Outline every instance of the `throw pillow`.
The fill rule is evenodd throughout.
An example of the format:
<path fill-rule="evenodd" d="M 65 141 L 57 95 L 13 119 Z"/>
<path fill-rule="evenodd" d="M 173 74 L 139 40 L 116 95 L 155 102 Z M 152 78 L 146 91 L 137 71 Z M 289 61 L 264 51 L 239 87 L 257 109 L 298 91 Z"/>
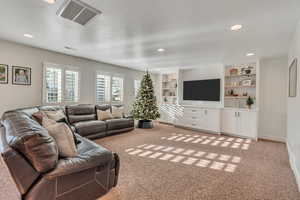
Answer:
<path fill-rule="evenodd" d="M 110 109 L 108 109 L 104 111 L 102 110 L 97 110 L 97 112 L 98 120 L 102 120 L 102 121 L 110 119 L 114 118 L 113 117 L 110 111 Z"/>
<path fill-rule="evenodd" d="M 66 117 L 63 111 L 61 110 L 58 110 L 54 111 L 44 111 L 44 112 L 47 116 L 47 117 L 56 121 L 59 121 L 63 119 L 66 119 Z"/>
<path fill-rule="evenodd" d="M 67 123 L 65 118 L 58 121 L 56 121 L 52 119 L 51 119 L 46 116 L 47 117 L 43 118 L 45 120 L 43 120 L 41 125 L 44 127 L 45 127 L 56 124 L 57 123 L 64 123 L 68 126 L 71 131 L 76 145 L 80 144 L 81 142 L 82 141 L 78 140 L 74 132 L 68 123 Z"/>
<path fill-rule="evenodd" d="M 41 125 L 42 125 L 43 118 L 48 116 L 42 111 L 39 111 L 37 112 L 32 115 L 37 122 Z"/>
<path fill-rule="evenodd" d="M 45 118 L 43 120 L 43 126 L 47 129 L 49 134 L 53 137 L 56 142 L 58 147 L 59 155 L 62 157 L 74 157 L 78 155 L 72 131 L 70 129 L 67 124 L 63 123 L 58 123 L 51 119 Z"/>
<path fill-rule="evenodd" d="M 112 116 L 115 118 L 122 118 L 124 113 L 124 107 L 123 106 L 119 107 L 115 106 L 112 106 Z"/>

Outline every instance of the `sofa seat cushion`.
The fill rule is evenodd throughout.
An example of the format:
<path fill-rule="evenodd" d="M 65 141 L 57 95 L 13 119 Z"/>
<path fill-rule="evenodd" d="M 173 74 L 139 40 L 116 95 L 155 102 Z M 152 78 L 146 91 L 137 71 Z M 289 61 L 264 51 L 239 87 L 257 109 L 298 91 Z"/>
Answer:
<path fill-rule="evenodd" d="M 134 126 L 134 120 L 130 118 L 122 118 L 118 119 L 114 119 L 106 120 L 107 125 L 107 129 L 110 130 L 114 130 L 118 129 L 129 128 Z"/>
<path fill-rule="evenodd" d="M 60 176 L 71 174 L 85 170 L 101 166 L 112 165 L 114 160 L 113 153 L 105 148 L 87 139 L 80 136 L 76 137 L 82 142 L 77 146 L 78 151 L 78 155 L 76 157 L 60 159 L 57 166 L 55 170 L 52 171 L 45 175 L 46 178 L 51 179 Z"/>
<path fill-rule="evenodd" d="M 75 128 L 77 133 L 81 135 L 82 136 L 87 136 L 93 134 L 99 133 L 101 132 L 105 132 L 106 130 L 106 123 L 103 121 L 96 120 L 92 120 L 90 121 L 86 121 L 74 123 L 73 125 Z"/>

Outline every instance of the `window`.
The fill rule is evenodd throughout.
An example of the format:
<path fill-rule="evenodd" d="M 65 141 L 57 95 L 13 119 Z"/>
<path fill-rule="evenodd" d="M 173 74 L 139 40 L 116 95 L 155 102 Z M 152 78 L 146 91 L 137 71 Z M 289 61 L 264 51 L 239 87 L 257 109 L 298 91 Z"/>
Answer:
<path fill-rule="evenodd" d="M 74 70 L 69 70 L 70 67 L 60 66 L 62 65 L 50 64 L 45 64 L 44 67 L 44 88 L 43 86 L 44 94 L 44 103 L 53 104 L 57 104 L 71 102 L 78 102 L 79 100 L 79 72 Z"/>
<path fill-rule="evenodd" d="M 76 71 L 72 71 L 66 70 L 65 73 L 65 101 L 72 102 L 78 102 L 79 100 L 79 73 Z"/>
<path fill-rule="evenodd" d="M 112 102 L 122 102 L 123 100 L 123 78 L 117 77 L 112 77 Z"/>
<path fill-rule="evenodd" d="M 46 68 L 45 76 L 46 82 L 46 102 L 49 103 L 60 103 L 62 100 L 62 78 L 61 79 L 62 74 L 62 70 L 58 68 Z"/>
<path fill-rule="evenodd" d="M 136 97 L 137 97 L 139 89 L 141 84 L 141 80 L 134 80 L 134 90 L 135 94 L 134 92 L 135 96 Z"/>
<path fill-rule="evenodd" d="M 105 75 L 100 72 L 101 73 L 97 73 L 96 78 L 96 102 L 99 103 L 105 103 L 118 102 L 122 102 L 123 100 L 123 78 L 119 77 L 109 76 L 111 75 Z"/>
<path fill-rule="evenodd" d="M 99 103 L 109 103 L 110 101 L 110 76 L 106 75 L 97 74 L 96 79 L 96 102 Z"/>

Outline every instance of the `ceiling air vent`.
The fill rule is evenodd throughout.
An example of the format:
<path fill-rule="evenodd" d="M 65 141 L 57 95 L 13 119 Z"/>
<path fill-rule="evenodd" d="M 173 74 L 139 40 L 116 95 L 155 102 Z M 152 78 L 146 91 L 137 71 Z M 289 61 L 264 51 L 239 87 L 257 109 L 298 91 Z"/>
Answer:
<path fill-rule="evenodd" d="M 57 15 L 75 22 L 81 24 L 81 25 L 85 25 L 93 18 L 97 15 L 101 14 L 101 11 L 98 10 L 94 8 L 79 0 L 66 0 L 65 2 L 59 10 L 58 9 Z"/>

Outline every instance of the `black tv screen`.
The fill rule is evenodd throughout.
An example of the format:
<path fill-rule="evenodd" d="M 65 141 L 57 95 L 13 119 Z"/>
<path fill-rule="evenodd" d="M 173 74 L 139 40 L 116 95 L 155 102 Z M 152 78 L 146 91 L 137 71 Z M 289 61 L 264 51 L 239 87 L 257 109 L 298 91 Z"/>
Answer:
<path fill-rule="evenodd" d="M 220 79 L 212 79 L 208 80 L 204 80 L 188 81 L 184 81 L 183 84 L 183 100 L 187 100 L 206 101 L 220 101 Z"/>

